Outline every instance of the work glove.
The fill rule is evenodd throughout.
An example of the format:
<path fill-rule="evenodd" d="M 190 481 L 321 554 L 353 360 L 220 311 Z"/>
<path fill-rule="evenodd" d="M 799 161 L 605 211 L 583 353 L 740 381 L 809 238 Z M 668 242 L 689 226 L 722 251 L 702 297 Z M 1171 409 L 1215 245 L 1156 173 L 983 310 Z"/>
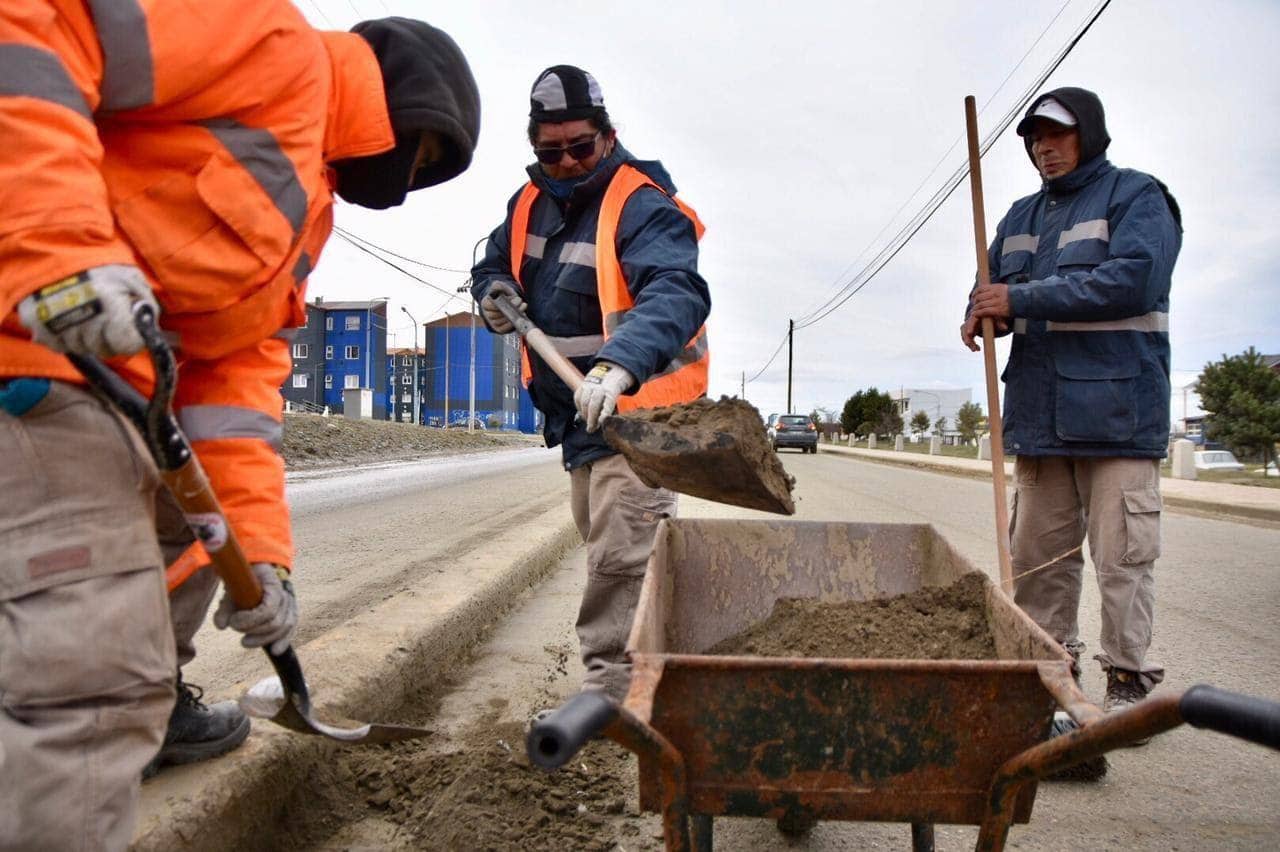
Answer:
<path fill-rule="evenodd" d="M 104 358 L 136 353 L 143 348 L 144 343 L 134 324 L 132 312 L 133 304 L 139 301 L 148 302 L 158 313 L 158 306 L 146 280 L 138 267 L 122 264 L 111 264 L 91 268 L 43 288 L 23 299 L 18 306 L 19 319 L 32 333 L 34 340 L 57 352 L 93 355 Z"/>
<path fill-rule="evenodd" d="M 241 643 L 244 647 L 253 648 L 268 645 L 271 655 L 279 655 L 288 647 L 298 621 L 298 606 L 292 585 L 285 570 L 273 564 L 260 562 L 252 564 L 251 569 L 263 588 L 263 598 L 257 607 L 249 610 L 238 609 L 230 595 L 225 592 L 214 615 L 213 621 L 217 629 L 231 628 L 244 634 Z"/>
<path fill-rule="evenodd" d="M 500 334 L 506 334 L 514 331 L 514 326 L 501 311 L 494 300 L 498 295 L 506 295 L 519 311 L 523 312 L 528 306 L 519 293 L 509 284 L 501 280 L 492 282 L 480 304 L 481 310 L 487 323 L 494 332 Z"/>
<path fill-rule="evenodd" d="M 630 388 L 635 382 L 634 378 L 624 367 L 602 360 L 596 364 L 584 378 L 583 382 L 574 395 L 574 400 L 578 413 L 584 421 L 588 432 L 595 432 L 599 428 L 600 422 L 615 411 L 618 396 Z"/>

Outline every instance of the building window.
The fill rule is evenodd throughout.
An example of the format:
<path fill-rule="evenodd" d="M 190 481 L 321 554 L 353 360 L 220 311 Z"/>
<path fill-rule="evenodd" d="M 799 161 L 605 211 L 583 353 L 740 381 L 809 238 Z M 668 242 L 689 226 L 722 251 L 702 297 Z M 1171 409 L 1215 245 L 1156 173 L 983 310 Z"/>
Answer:
<path fill-rule="evenodd" d="M 334 327 L 333 320 L 333 316 L 326 316 L 325 323 L 325 329 L 328 331 L 332 331 Z"/>
<path fill-rule="evenodd" d="M 360 330 L 361 326 L 361 317 L 358 315 L 353 315 L 345 317 L 345 330 L 349 331 L 356 330 Z"/>
<path fill-rule="evenodd" d="M 309 357 L 309 344 L 293 344 L 293 358 L 304 359 Z"/>
<path fill-rule="evenodd" d="M 333 385 L 333 376 L 330 374 L 326 374 L 324 380 L 324 386 L 326 390 L 332 389 Z"/>
<path fill-rule="evenodd" d="M 344 358 L 348 360 L 358 360 L 360 357 L 360 347 L 357 345 L 349 345 L 344 348 Z"/>
<path fill-rule="evenodd" d="M 327 345 L 325 348 L 325 356 L 326 360 L 332 360 L 334 356 L 334 347 L 331 345 Z"/>
<path fill-rule="evenodd" d="M 402 365 L 407 367 L 412 365 L 412 355 L 403 355 L 402 358 Z"/>
<path fill-rule="evenodd" d="M 412 393 L 404 393 L 401 398 L 403 403 L 412 403 Z"/>
<path fill-rule="evenodd" d="M 348 389 L 359 388 L 360 386 L 360 376 L 357 374 L 349 374 L 344 377 L 344 388 Z"/>
<path fill-rule="evenodd" d="M 407 385 L 412 385 L 412 376 L 409 374 L 404 374 L 402 377 L 402 384 Z"/>
<path fill-rule="evenodd" d="M 297 374 L 293 374 L 292 386 L 295 388 L 308 388 L 308 375 L 304 373 L 299 373 Z"/>

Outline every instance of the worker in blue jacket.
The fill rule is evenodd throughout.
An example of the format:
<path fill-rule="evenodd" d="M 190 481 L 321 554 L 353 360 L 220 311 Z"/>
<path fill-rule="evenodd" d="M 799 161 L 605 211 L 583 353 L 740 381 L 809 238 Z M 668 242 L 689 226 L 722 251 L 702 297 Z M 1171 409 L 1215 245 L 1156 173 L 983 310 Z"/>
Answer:
<path fill-rule="evenodd" d="M 576 625 L 586 672 L 582 688 L 603 691 L 620 702 L 631 681 L 625 648 L 658 521 L 676 514 L 676 494 L 645 485 L 602 436 L 599 425 L 611 412 L 692 401 L 706 394 L 709 354 L 704 324 L 710 309 L 709 287 L 696 268 L 701 224 L 693 210 L 676 197 L 671 177 L 659 162 L 637 160 L 619 142 L 596 79 L 580 68 L 559 64 L 543 71 L 532 86 L 528 137 L 537 161 L 527 168 L 529 180 L 508 202 L 506 219 L 488 238 L 484 258 L 472 269 L 473 291 L 490 331 L 505 335 L 514 329 L 493 301 L 501 294 L 514 300 L 587 379 L 573 392 L 535 352 L 522 352 L 522 378 L 536 406 L 544 415 L 544 434 L 548 447 L 561 446 L 563 465 L 571 477 L 571 512 L 587 548 L 588 578 Z"/>
<path fill-rule="evenodd" d="M 999 225 L 988 255 L 993 282 L 979 282 L 971 294 L 961 333 L 964 344 L 977 352 L 981 318 L 992 317 L 999 333 L 1014 333 L 1004 383 L 1004 451 L 1016 457 L 1016 490 L 1009 526 L 1017 603 L 1078 661 L 1084 645 L 1078 638 L 1077 613 L 1082 584 L 1083 556 L 1078 549 L 1087 534 L 1102 599 L 1101 663 L 1108 679 L 1104 707 L 1111 711 L 1140 701 L 1163 676 L 1163 668 L 1147 658 L 1153 621 L 1155 559 L 1160 555 L 1160 460 L 1166 453 L 1170 422 L 1170 356 L 1168 317 L 1171 276 L 1181 243 L 1180 210 L 1163 184 L 1148 174 L 1112 166 L 1105 154 L 1109 142 L 1101 100 L 1088 90 L 1067 87 L 1035 98 L 1016 129 L 1043 181 L 1040 191 L 1015 202 Z"/>

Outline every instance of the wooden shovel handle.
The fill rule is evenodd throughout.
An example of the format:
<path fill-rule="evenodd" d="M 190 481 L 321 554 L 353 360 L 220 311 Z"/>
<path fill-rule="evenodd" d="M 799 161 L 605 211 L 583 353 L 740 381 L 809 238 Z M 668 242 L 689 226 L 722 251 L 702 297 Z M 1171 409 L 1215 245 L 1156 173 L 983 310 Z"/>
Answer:
<path fill-rule="evenodd" d="M 994 346 L 994 325 L 991 317 L 984 317 L 981 322 L 991 448 L 991 458 L 994 490 L 996 534 L 1001 586 L 1011 594 L 1013 588 L 1003 447 L 1003 433 Z M 986 235 L 975 97 L 971 95 L 965 98 L 965 110 L 973 216 L 979 283 L 991 283 Z"/>
<path fill-rule="evenodd" d="M 551 368 L 572 391 L 576 391 L 583 382 L 583 376 L 566 356 L 559 352 L 544 333 L 516 308 L 508 296 L 499 294 L 493 297 L 493 301 L 525 341 Z"/>

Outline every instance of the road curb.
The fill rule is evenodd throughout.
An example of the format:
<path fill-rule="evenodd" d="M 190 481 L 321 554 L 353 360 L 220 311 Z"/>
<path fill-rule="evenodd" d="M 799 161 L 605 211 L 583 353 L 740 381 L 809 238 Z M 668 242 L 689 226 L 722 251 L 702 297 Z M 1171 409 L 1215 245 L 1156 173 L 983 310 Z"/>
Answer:
<path fill-rule="evenodd" d="M 1231 519 L 1280 523 L 1280 510 L 1266 507 L 1225 503 L 1169 494 L 1162 489 L 1161 497 L 1164 505 L 1169 508 L 1184 510 L 1191 513 L 1211 515 Z M 955 467 L 942 463 L 933 462 L 926 459 L 900 458 L 888 455 L 882 457 L 842 452 L 838 449 L 828 446 L 826 450 L 829 454 L 850 460 L 890 466 L 907 467 L 959 477 L 991 481 L 990 471 Z"/>
<path fill-rule="evenodd" d="M 439 591 L 428 592 L 430 577 L 315 639 L 298 649 L 323 719 L 339 720 L 349 715 L 367 721 L 424 722 L 434 701 L 447 687 L 449 673 L 464 664 L 471 649 L 486 638 L 527 589 L 541 581 L 581 539 L 561 506 L 517 527 L 459 559 L 459 572 L 475 584 L 455 601 L 441 601 Z M 136 852 L 171 850 L 268 850 L 282 845 L 273 828 L 292 798 L 305 795 L 304 781 L 343 746 L 324 738 L 292 734 L 262 720 L 254 720 L 254 733 L 243 747 L 221 759 L 169 770 L 143 788 L 142 814 L 130 848 Z M 383 659 L 352 659 L 350 636 L 385 638 Z"/>

